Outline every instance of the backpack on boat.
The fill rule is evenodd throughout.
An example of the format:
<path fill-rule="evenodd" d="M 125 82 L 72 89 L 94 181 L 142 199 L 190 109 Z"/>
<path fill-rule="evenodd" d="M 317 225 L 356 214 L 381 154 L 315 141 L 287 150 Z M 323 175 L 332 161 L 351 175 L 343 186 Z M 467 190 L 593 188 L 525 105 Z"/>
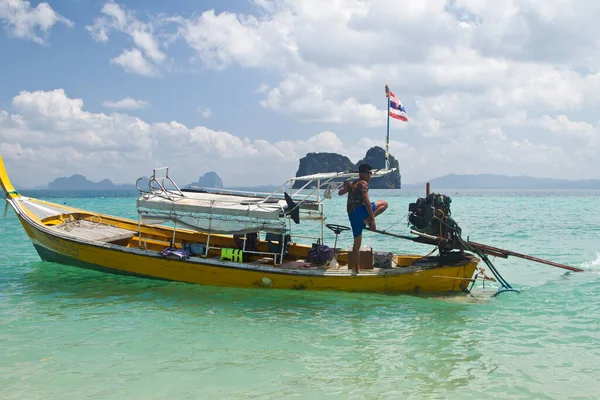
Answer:
<path fill-rule="evenodd" d="M 314 265 L 323 265 L 328 262 L 332 259 L 334 255 L 334 251 L 330 247 L 318 243 L 314 243 L 311 248 L 308 252 L 308 257 L 310 262 Z"/>
<path fill-rule="evenodd" d="M 248 262 L 251 254 L 248 253 L 256 252 L 258 248 L 259 235 L 258 232 L 251 232 L 253 233 L 241 234 L 234 234 L 233 237 L 234 240 L 238 249 L 243 251 L 241 253 L 243 258 L 239 261 Z"/>
<path fill-rule="evenodd" d="M 237 248 L 247 251 L 257 251 L 259 238 L 258 232 L 251 232 L 253 233 L 241 234 L 234 234 L 233 237 L 236 244 Z"/>

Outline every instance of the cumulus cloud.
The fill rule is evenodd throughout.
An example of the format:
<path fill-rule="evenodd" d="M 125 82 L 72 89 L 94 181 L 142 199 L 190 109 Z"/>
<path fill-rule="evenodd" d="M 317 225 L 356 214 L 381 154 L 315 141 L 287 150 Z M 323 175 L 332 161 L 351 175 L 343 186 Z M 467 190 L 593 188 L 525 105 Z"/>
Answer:
<path fill-rule="evenodd" d="M 145 23 L 113 1 L 106 3 L 92 26 L 87 27 L 97 40 L 106 41 L 110 32 L 127 33 L 136 46 L 112 60 L 130 71 L 149 76 L 157 75 L 159 66 L 166 56 L 163 52 L 173 40 L 182 40 L 194 51 L 193 61 L 207 68 L 223 70 L 231 66 L 268 70 L 275 81 L 260 86 L 258 91 L 265 94 L 260 104 L 265 108 L 303 121 L 359 125 L 375 127 L 385 124 L 385 102 L 382 98 L 382 88 L 387 82 L 404 103 L 413 124 L 402 127 L 418 135 L 454 134 L 447 128 L 464 129 L 474 122 L 481 125 L 494 124 L 499 128 L 517 113 L 527 113 L 534 117 L 549 111 L 559 114 L 594 107 L 598 102 L 597 92 L 600 87 L 599 26 L 593 18 L 600 10 L 600 4 L 583 0 L 510 0 L 493 4 L 480 0 L 435 0 L 424 2 L 410 1 L 398 8 L 389 0 L 341 0 L 337 2 L 272 0 L 254 1 L 255 11 L 250 13 L 219 12 L 208 10 L 196 15 L 150 16 Z"/>
<path fill-rule="evenodd" d="M 181 36 L 197 53 L 200 59 L 209 67 L 221 69 L 233 63 L 237 63 L 245 67 L 283 67 L 294 58 L 295 45 L 286 34 L 292 29 L 283 21 L 277 20 L 263 21 L 254 16 L 248 15 L 239 15 L 227 12 L 216 14 L 214 10 L 204 12 L 196 18 L 187 19 L 183 18 L 179 19 L 181 26 Z"/>
<path fill-rule="evenodd" d="M 103 104 L 104 107 L 111 108 L 131 110 L 138 109 L 144 109 L 148 107 L 149 103 L 143 100 L 137 100 L 130 97 L 125 98 L 117 101 L 104 101 Z"/>
<path fill-rule="evenodd" d="M 369 126 L 383 126 L 385 122 L 385 110 L 378 110 L 373 104 L 361 104 L 356 98 L 352 97 L 339 101 L 335 101 L 327 96 L 327 86 L 320 83 L 312 82 L 300 75 L 291 75 L 277 87 L 269 90 L 266 99 L 261 102 L 261 106 L 278 111 L 284 114 L 295 116 L 300 119 L 306 121 L 346 123 L 363 123 Z"/>
<path fill-rule="evenodd" d="M 201 126 L 190 127 L 176 121 L 153 123 L 148 123 L 138 118 L 122 113 L 106 114 L 85 111 L 83 99 L 69 98 L 62 88 L 51 91 L 20 92 L 12 101 L 13 112 L 0 111 L 0 141 L 5 159 L 11 162 L 16 170 L 16 183 L 22 185 L 35 185 L 45 183 L 60 175 L 68 175 L 77 172 L 96 180 L 108 178 L 118 182 L 134 182 L 137 177 L 146 174 L 158 165 L 168 165 L 182 184 L 196 180 L 200 174 L 210 169 L 217 170 L 228 185 L 266 184 L 282 182 L 294 175 L 299 158 L 310 152 L 325 148 L 334 151 L 346 152 L 345 146 L 336 134 L 327 131 L 316 134 L 304 140 L 285 140 L 273 142 L 262 139 L 251 139 Z M 37 174 L 23 174 L 18 171 L 28 165 L 43 166 Z"/>
<path fill-rule="evenodd" d="M 386 80 L 407 105 L 412 124 L 403 127 L 418 135 L 435 136 L 455 136 L 458 132 L 473 131 L 474 126 L 489 132 L 520 119 L 550 111 L 560 113 L 593 108 L 597 103 L 600 75 L 598 69 L 597 43 L 582 47 L 579 43 L 589 43 L 589 30 L 597 31 L 596 24 L 586 16 L 595 14 L 597 5 L 581 1 L 563 2 L 508 1 L 488 7 L 487 2 L 473 1 L 408 3 L 401 10 L 384 1 L 364 2 L 350 0 L 318 6 L 322 2 L 256 2 L 265 9 L 266 16 L 258 21 L 236 15 L 236 30 L 252 29 L 254 40 L 246 45 L 246 52 L 265 55 L 265 59 L 251 62 L 228 43 L 221 45 L 206 39 L 215 46 L 194 47 L 208 66 L 217 68 L 234 63 L 244 67 L 269 68 L 281 74 L 281 82 L 271 87 L 262 84 L 259 91 L 266 94 L 261 103 L 263 107 L 306 121 L 318 121 L 379 126 L 385 122 L 380 90 Z M 545 40 L 553 46 L 545 56 L 535 56 L 545 32 L 553 26 L 553 38 L 564 34 L 570 40 Z M 218 14 L 211 17 L 210 26 L 234 18 Z M 206 20 L 199 19 L 190 22 L 196 31 L 210 25 Z M 268 58 L 266 48 L 278 51 L 279 65 Z M 286 47 L 266 46 L 278 38 Z M 564 57 L 565 53 L 572 54 L 577 47 L 578 59 Z M 586 29 L 571 29 L 582 24 Z M 260 33 L 270 28 L 268 36 Z M 519 42 L 519 37 L 526 37 L 527 41 Z M 573 8 L 580 12 L 564 12 Z M 214 57 L 221 61 L 215 66 Z"/>
<path fill-rule="evenodd" d="M 131 50 L 126 50 L 121 54 L 119 56 L 112 59 L 111 62 L 120 65 L 125 71 L 146 76 L 154 76 L 159 75 L 157 71 L 154 67 L 144 56 L 136 47 Z"/>
<path fill-rule="evenodd" d="M 43 44 L 51 28 L 58 23 L 63 24 L 69 27 L 73 27 L 73 22 L 62 16 L 52 9 L 48 3 L 42 2 L 33 7 L 30 2 L 23 0 L 0 0 L 0 20 L 10 34 L 15 37 L 31 40 L 37 43 Z"/>

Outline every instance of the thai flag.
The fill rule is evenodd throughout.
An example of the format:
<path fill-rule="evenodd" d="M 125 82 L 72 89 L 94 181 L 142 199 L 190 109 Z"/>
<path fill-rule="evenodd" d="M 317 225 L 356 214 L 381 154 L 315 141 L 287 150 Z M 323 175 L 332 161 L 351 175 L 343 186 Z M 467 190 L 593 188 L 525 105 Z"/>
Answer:
<path fill-rule="evenodd" d="M 389 116 L 395 119 L 403 121 L 408 122 L 408 118 L 404 107 L 397 98 L 394 93 L 390 91 L 388 86 L 386 85 L 385 89 L 386 91 L 386 95 L 389 99 Z"/>

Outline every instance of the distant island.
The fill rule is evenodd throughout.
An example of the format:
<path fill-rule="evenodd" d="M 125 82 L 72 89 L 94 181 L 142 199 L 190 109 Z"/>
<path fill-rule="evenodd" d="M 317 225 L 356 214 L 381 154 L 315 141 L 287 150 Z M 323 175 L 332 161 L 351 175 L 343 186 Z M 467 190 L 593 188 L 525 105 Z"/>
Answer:
<path fill-rule="evenodd" d="M 79 174 L 75 174 L 68 177 L 60 177 L 49 183 L 46 189 L 54 191 L 71 191 L 76 190 L 99 191 L 137 191 L 136 184 L 116 184 L 107 178 L 99 182 L 94 182 L 89 180 L 84 176 Z M 197 182 L 193 182 L 181 187 L 200 186 L 210 188 L 223 188 L 223 181 L 213 170 L 201 176 Z M 140 188 L 148 188 L 149 177 L 142 177 L 140 183 Z"/>
<path fill-rule="evenodd" d="M 222 179 L 218 176 L 216 172 L 210 171 L 201 176 L 198 181 L 190 184 L 187 186 L 192 186 L 210 188 L 222 189 L 224 187 Z"/>
<path fill-rule="evenodd" d="M 538 178 L 527 176 L 510 176 L 491 174 L 472 174 L 466 175 L 450 174 L 440 177 L 434 178 L 428 181 L 431 185 L 432 191 L 443 189 L 543 189 L 547 190 L 560 189 L 600 189 L 600 180 L 595 179 L 585 180 L 573 180 L 546 178 Z M 108 179 L 97 182 L 90 181 L 82 175 L 76 174 L 69 177 L 60 177 L 51 182 L 45 187 L 38 187 L 34 189 L 58 191 L 96 190 L 101 191 L 137 191 L 135 184 L 116 184 Z M 182 187 L 196 186 L 220 188 L 224 187 L 222 180 L 215 172 L 211 171 L 201 176 L 198 181 Z M 321 156 L 328 160 L 333 160 L 344 168 L 352 169 L 354 166 L 348 158 L 334 153 L 308 153 L 308 160 L 319 160 Z M 231 187 L 230 189 L 261 192 L 270 192 L 280 187 L 276 185 L 263 185 L 259 186 Z M 426 181 L 420 183 L 402 184 L 403 189 L 424 189 Z M 304 175 L 317 172 L 310 172 L 313 167 L 309 167 L 304 171 L 298 171 Z M 144 177 L 141 183 L 141 187 L 148 187 L 148 178 Z M 373 183 L 384 178 L 376 178 L 371 183 Z M 375 186 L 371 184 L 371 188 L 380 188 Z"/>
<path fill-rule="evenodd" d="M 127 191 L 132 191 L 136 190 L 135 184 L 114 184 L 110 179 L 105 179 L 99 182 L 94 182 L 89 180 L 84 176 L 79 174 L 75 174 L 69 177 L 60 177 L 49 183 L 48 184 L 48 190 L 59 190 L 63 191 L 68 190 L 95 190 L 110 191 L 114 190 Z"/>
<path fill-rule="evenodd" d="M 440 189 L 547 189 L 600 189 L 600 180 L 573 180 L 546 178 L 538 178 L 527 176 L 508 176 L 492 174 L 478 174 L 464 175 L 451 174 L 432 179 L 427 182 L 429 182 L 433 191 Z M 410 189 L 424 189 L 426 182 L 414 184 L 405 184 L 403 188 Z"/>

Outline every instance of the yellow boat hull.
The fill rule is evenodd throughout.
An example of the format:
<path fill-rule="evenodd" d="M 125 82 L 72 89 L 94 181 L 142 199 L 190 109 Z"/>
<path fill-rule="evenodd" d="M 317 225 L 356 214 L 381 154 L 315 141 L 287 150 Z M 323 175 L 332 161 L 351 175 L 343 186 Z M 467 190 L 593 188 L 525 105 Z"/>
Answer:
<path fill-rule="evenodd" d="M 197 262 L 164 258 L 154 252 L 134 249 L 119 249 L 85 243 L 58 237 L 40 229 L 24 218 L 20 218 L 21 222 L 42 260 L 102 271 L 144 277 L 198 284 L 246 288 L 269 288 L 391 293 L 404 292 L 465 292 L 477 266 L 477 260 L 463 265 L 442 267 L 428 270 L 412 271 L 402 274 L 382 274 L 364 272 L 358 275 L 335 273 L 305 274 L 287 271 L 276 272 L 271 268 L 254 269 L 243 264 L 204 260 Z"/>

